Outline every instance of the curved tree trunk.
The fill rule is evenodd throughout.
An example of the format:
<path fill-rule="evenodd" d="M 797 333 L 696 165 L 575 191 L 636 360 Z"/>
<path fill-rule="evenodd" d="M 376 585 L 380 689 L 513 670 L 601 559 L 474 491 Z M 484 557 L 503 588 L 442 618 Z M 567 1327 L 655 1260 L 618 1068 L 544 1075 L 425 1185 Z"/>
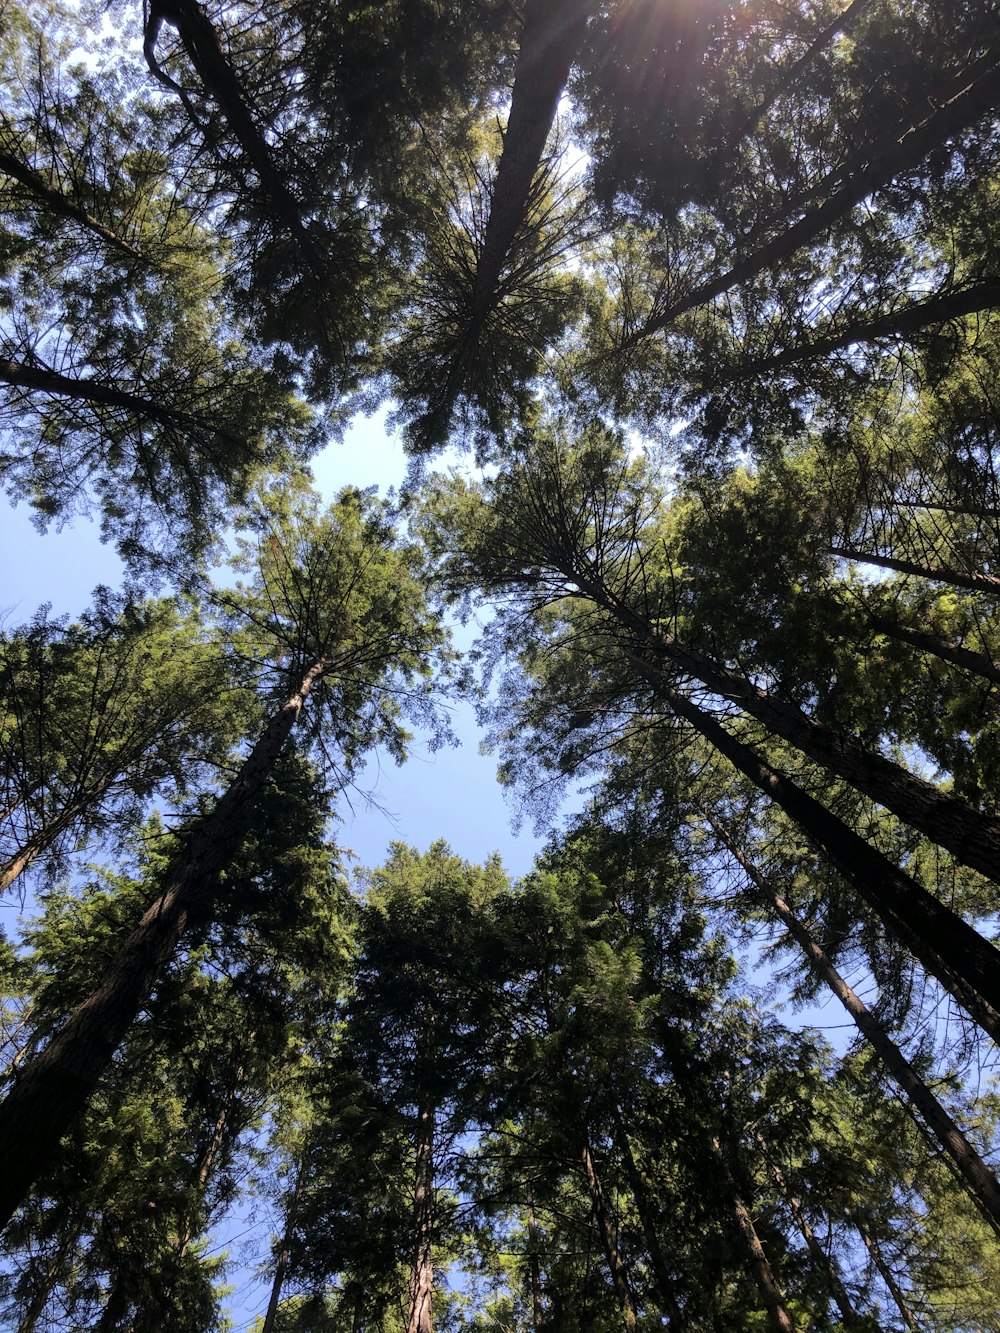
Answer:
<path fill-rule="evenodd" d="M 210 814 L 199 823 L 165 875 L 165 890 L 145 913 L 106 970 L 99 986 L 78 1006 L 43 1050 L 22 1068 L 0 1107 L 0 1225 L 5 1225 L 36 1179 L 44 1172 L 62 1136 L 81 1113 L 102 1074 L 153 989 L 162 966 L 172 955 L 194 908 L 202 908 L 220 889 L 218 876 L 240 847 L 256 799 L 272 772 L 313 684 L 322 674 L 326 663 L 318 660 L 305 671 L 294 692 L 272 717 L 233 781 Z"/>

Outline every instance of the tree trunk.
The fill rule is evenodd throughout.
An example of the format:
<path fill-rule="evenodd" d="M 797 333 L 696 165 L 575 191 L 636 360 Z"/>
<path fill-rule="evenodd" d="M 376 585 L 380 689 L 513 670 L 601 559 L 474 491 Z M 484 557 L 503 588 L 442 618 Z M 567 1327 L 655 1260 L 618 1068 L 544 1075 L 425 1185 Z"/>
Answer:
<path fill-rule="evenodd" d="M 712 1138 L 711 1147 L 722 1182 L 730 1200 L 734 1220 L 748 1270 L 759 1292 L 770 1324 L 775 1333 L 795 1333 L 795 1327 L 790 1315 L 783 1295 L 768 1261 L 747 1208 L 738 1190 L 717 1138 Z"/>
<path fill-rule="evenodd" d="M 141 422 L 153 422 L 174 430 L 219 438 L 245 451 L 245 442 L 229 435 L 216 424 L 200 420 L 186 412 L 171 408 L 100 378 L 62 374 L 42 364 L 31 361 L 18 361 L 0 354 L 0 381 L 17 388 L 118 410 Z"/>
<path fill-rule="evenodd" d="M 428 434 L 439 439 L 446 430 L 488 318 L 500 300 L 502 270 L 528 211 L 531 192 L 558 105 L 593 7 L 591 0 L 527 0 L 506 130 L 491 197 L 490 208 L 470 296 L 469 314 L 461 335 L 461 345 L 451 361 L 442 394 L 434 410 Z"/>
<path fill-rule="evenodd" d="M 413 1207 L 414 1251 L 409 1282 L 409 1296 L 406 1320 L 406 1333 L 432 1333 L 434 1186 L 434 1147 L 435 1113 L 433 1108 L 424 1106 L 419 1109 L 417 1120 Z"/>
<path fill-rule="evenodd" d="M 866 553 L 852 546 L 829 546 L 827 553 L 839 558 L 878 567 L 969 590 L 986 592 L 996 596 L 1000 595 L 1000 578 L 985 573 L 969 574 L 946 567 L 929 567 L 907 559 Z"/>
<path fill-rule="evenodd" d="M 1000 278 L 986 278 L 949 291 L 907 303 L 884 315 L 866 320 L 862 318 L 836 332 L 786 347 L 778 352 L 740 363 L 732 368 L 713 372 L 714 378 L 726 383 L 754 380 L 847 348 L 853 345 L 898 337 L 910 337 L 926 328 L 943 324 L 980 311 L 994 308 L 1000 301 Z"/>
<path fill-rule="evenodd" d="M 1000 952 L 959 917 L 826 808 L 762 760 L 755 750 L 729 733 L 719 721 L 676 690 L 661 685 L 657 688 L 678 716 L 684 719 L 794 821 L 848 879 L 884 924 L 888 932 L 908 947 L 923 965 L 990 1036 L 1000 1044 Z"/>
<path fill-rule="evenodd" d="M 716 821 L 709 815 L 710 824 L 722 843 L 743 868 L 757 888 L 760 900 L 775 912 L 802 950 L 814 974 L 822 980 L 840 1001 L 944 1152 L 951 1158 L 969 1194 L 989 1223 L 1000 1236 L 1000 1185 L 993 1173 L 875 1017 L 843 979 L 819 944 L 786 903 Z"/>
<path fill-rule="evenodd" d="M 289 1261 L 289 1240 L 295 1223 L 303 1171 L 300 1163 L 296 1176 L 296 1181 L 285 1222 L 283 1239 L 277 1254 L 274 1273 L 264 1322 L 260 1333 L 272 1333 L 280 1304 L 281 1294 Z"/>
<path fill-rule="evenodd" d="M 15 179 L 21 184 L 51 212 L 76 222 L 82 227 L 103 240 L 107 245 L 134 260 L 143 260 L 141 253 L 78 204 L 69 199 L 47 182 L 42 175 L 10 152 L 0 151 L 0 171 Z"/>
<path fill-rule="evenodd" d="M 108 967 L 99 986 L 77 1007 L 44 1049 L 23 1068 L 0 1107 L 0 1225 L 5 1225 L 35 1181 L 47 1168 L 61 1137 L 78 1117 L 140 1009 L 153 990 L 161 967 L 172 955 L 194 908 L 203 908 L 220 890 L 219 875 L 240 847 L 256 799 L 271 774 L 313 684 L 322 674 L 326 663 L 320 659 L 305 671 L 295 690 L 272 717 L 227 791 L 220 797 L 213 811 L 198 824 L 165 874 L 166 889 L 145 913 Z"/>
<path fill-rule="evenodd" d="M 825 233 L 860 202 L 917 165 L 935 148 L 981 119 L 995 107 L 1000 89 L 996 53 L 991 51 L 954 79 L 935 101 L 934 110 L 921 122 L 871 145 L 866 164 L 822 202 L 806 210 L 798 220 L 749 255 L 737 261 L 729 271 L 707 281 L 648 319 L 634 337 L 635 343 L 667 327 L 681 315 L 706 304 L 741 283 L 748 282 L 794 255 L 798 250 Z M 827 181 L 825 188 L 837 185 L 835 180 Z"/>
<path fill-rule="evenodd" d="M 658 1237 L 656 1222 L 647 1186 L 638 1168 L 619 1107 L 615 1105 L 613 1110 L 616 1138 L 640 1221 L 655 1281 L 655 1285 L 662 1312 L 667 1318 L 670 1330 L 682 1330 L 687 1324 L 677 1301 L 674 1284 Z"/>
<path fill-rule="evenodd" d="M 640 644 L 724 698 L 735 700 L 746 713 L 763 723 L 770 731 L 953 854 L 957 859 L 1000 884 L 1000 819 L 979 812 L 864 745 L 854 737 L 816 722 L 795 705 L 770 694 L 742 676 L 660 631 L 600 585 L 570 570 L 564 570 L 581 591 L 639 638 Z M 625 652 L 633 667 L 655 687 L 672 688 L 663 681 L 662 668 L 635 652 Z"/>
<path fill-rule="evenodd" d="M 880 633 L 914 647 L 993 683 L 1000 684 L 1000 665 L 986 654 L 951 643 L 934 634 L 900 625 L 890 618 L 871 613 L 868 618 L 873 627 Z"/>
<path fill-rule="evenodd" d="M 803 1210 L 800 1200 L 793 1194 L 777 1162 L 768 1161 L 770 1172 L 799 1230 L 818 1269 L 823 1275 L 839 1311 L 843 1325 L 848 1328 L 859 1327 L 859 1319 L 833 1262 L 824 1250 Z M 758 1137 L 762 1151 L 766 1151 L 763 1140 Z"/>
<path fill-rule="evenodd" d="M 915 1317 L 892 1273 L 885 1261 L 877 1244 L 864 1227 L 855 1222 L 856 1228 L 875 1266 L 891 1295 L 907 1328 L 917 1333 L 918 1327 Z"/>
<path fill-rule="evenodd" d="M 582 1159 L 594 1218 L 596 1222 L 609 1268 L 613 1286 L 622 1314 L 624 1328 L 629 1333 L 636 1328 L 637 1316 L 634 1300 L 617 1244 L 617 1240 L 611 1220 L 608 1214 L 603 1192 L 588 1141 L 584 1139 L 582 1150 Z"/>
<path fill-rule="evenodd" d="M 541 1326 L 544 1315 L 541 1290 L 541 1278 L 539 1257 L 537 1224 L 534 1209 L 533 1192 L 529 1183 L 527 1206 L 527 1223 L 529 1247 L 529 1270 L 531 1290 L 532 1316 L 533 1329 L 537 1331 Z"/>

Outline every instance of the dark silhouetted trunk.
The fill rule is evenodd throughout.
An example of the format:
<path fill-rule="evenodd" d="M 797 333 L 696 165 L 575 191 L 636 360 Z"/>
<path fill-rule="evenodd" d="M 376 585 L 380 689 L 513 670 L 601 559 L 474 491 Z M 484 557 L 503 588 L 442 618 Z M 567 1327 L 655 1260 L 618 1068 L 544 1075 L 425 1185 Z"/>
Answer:
<path fill-rule="evenodd" d="M 41 174 L 17 157 L 7 152 L 0 151 L 0 171 L 18 181 L 51 212 L 75 222 L 104 241 L 107 245 L 134 260 L 143 260 L 141 253 L 81 206 L 69 199 L 60 191 L 49 184 Z"/>
<path fill-rule="evenodd" d="M 657 1295 L 662 1313 L 666 1316 L 670 1330 L 683 1330 L 686 1322 L 677 1301 L 673 1282 L 659 1239 L 657 1223 L 648 1188 L 635 1160 L 620 1108 L 616 1105 L 613 1112 L 617 1142 L 642 1229 L 647 1253 L 652 1267 Z"/>
<path fill-rule="evenodd" d="M 296 1220 L 303 1172 L 301 1163 L 296 1175 L 296 1181 L 285 1222 L 283 1238 L 278 1250 L 265 1318 L 260 1333 L 273 1333 L 280 1303 L 281 1295 L 289 1261 L 289 1243 Z"/>
<path fill-rule="evenodd" d="M 544 1315 L 542 1300 L 540 1262 L 539 1255 L 537 1222 L 535 1217 L 533 1192 L 529 1183 L 527 1206 L 527 1216 L 529 1271 L 531 1291 L 533 1329 L 537 1330 L 541 1327 Z"/>
<path fill-rule="evenodd" d="M 776 913 L 803 952 L 812 970 L 836 996 L 910 1102 L 936 1142 L 951 1159 L 969 1194 L 991 1226 L 1000 1234 L 1000 1184 L 988 1166 L 879 1022 L 843 979 L 819 944 L 759 871 L 715 820 L 709 815 L 710 824 L 722 843 L 746 872 L 757 889 L 760 901 Z"/>
<path fill-rule="evenodd" d="M 1000 684 L 1000 665 L 984 653 L 970 650 L 960 645 L 952 644 L 936 635 L 925 631 L 917 630 L 901 625 L 887 617 L 870 614 L 869 619 L 873 627 L 880 633 L 916 648 L 991 682 Z"/>
<path fill-rule="evenodd" d="M 191 833 L 164 876 L 166 886 L 106 968 L 100 985 L 78 1006 L 41 1052 L 23 1067 L 0 1107 L 0 1225 L 4 1225 L 49 1163 L 60 1139 L 81 1113 L 118 1046 L 152 992 L 163 964 L 171 957 L 194 909 L 202 910 L 220 890 L 219 875 L 240 848 L 256 799 L 272 772 L 313 684 L 322 674 L 326 663 L 318 661 L 305 670 L 293 693 L 273 716 L 227 790 Z"/>
<path fill-rule="evenodd" d="M 608 1213 L 602 1186 L 598 1176 L 589 1144 L 585 1138 L 582 1149 L 582 1161 L 593 1213 L 607 1261 L 614 1291 L 621 1310 L 624 1328 L 630 1333 L 636 1328 L 637 1316 L 635 1304 L 618 1247 L 614 1228 Z"/>
<path fill-rule="evenodd" d="M 933 567 L 903 558 L 868 553 L 852 547 L 840 545 L 828 547 L 828 553 L 836 557 L 922 578 L 929 581 L 947 584 L 968 590 L 985 592 L 996 596 L 1000 595 L 1000 578 L 983 573 L 971 574 L 941 566 Z"/>
<path fill-rule="evenodd" d="M 914 1314 L 887 1264 L 884 1259 L 877 1243 L 864 1227 L 856 1223 L 856 1227 L 865 1247 L 888 1290 L 907 1328 L 917 1333 L 918 1327 Z"/>
<path fill-rule="evenodd" d="M 413 1208 L 414 1250 L 409 1283 L 409 1294 L 405 1333 L 432 1333 L 434 1186 L 434 1147 L 435 1111 L 427 1106 L 419 1108 L 417 1119 Z"/>

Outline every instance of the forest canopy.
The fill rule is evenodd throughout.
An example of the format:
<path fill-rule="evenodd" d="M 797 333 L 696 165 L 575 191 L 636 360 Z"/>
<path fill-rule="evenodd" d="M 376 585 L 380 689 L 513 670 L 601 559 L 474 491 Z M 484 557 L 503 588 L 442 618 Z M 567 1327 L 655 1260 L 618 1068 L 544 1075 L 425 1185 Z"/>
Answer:
<path fill-rule="evenodd" d="M 14 1329 L 263 1333 L 636 1330 L 1000 1330 L 1000 951 L 1000 472 L 1000 10 L 992 0 L 228 0 L 0 0 L 0 485 L 46 531 L 91 518 L 121 558 L 125 579 L 63 617 L 46 607 L 0 626 L 0 888 L 25 914 L 0 945 L 0 1320 Z M 528 873 L 512 878 L 488 842 L 466 860 L 431 826 L 418 847 L 394 842 L 381 866 L 351 867 L 337 825 L 365 764 L 452 742 L 450 709 L 470 698 L 503 786 L 547 841 Z M 321 495 L 310 461 L 376 410 L 404 442 L 410 468 L 399 494 L 352 487 Z M 249 1311 L 231 1298 L 232 1278 L 255 1263 L 259 1302 Z M 845 1028 L 832 1043 L 807 1018 L 832 998 Z M 245 1223 L 260 1241 L 250 1261 L 235 1242 Z"/>

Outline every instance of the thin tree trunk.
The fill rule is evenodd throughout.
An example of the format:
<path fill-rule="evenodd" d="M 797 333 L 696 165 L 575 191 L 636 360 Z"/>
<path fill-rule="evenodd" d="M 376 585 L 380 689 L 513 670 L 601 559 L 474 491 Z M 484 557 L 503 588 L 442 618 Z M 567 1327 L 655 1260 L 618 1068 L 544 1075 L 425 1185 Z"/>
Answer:
<path fill-rule="evenodd" d="M 738 364 L 731 369 L 713 372 L 713 377 L 726 383 L 754 380 L 844 349 L 856 344 L 896 337 L 910 337 L 926 328 L 943 324 L 983 310 L 994 308 L 1000 301 L 1000 278 L 987 278 L 950 291 L 907 303 L 884 315 L 868 320 L 862 319 L 835 332 L 786 347 L 778 352 Z"/>
<path fill-rule="evenodd" d="M 326 663 L 321 659 L 305 670 L 295 690 L 272 717 L 227 791 L 220 797 L 213 811 L 199 823 L 165 875 L 166 889 L 148 909 L 108 967 L 100 984 L 73 1012 L 45 1048 L 22 1069 L 0 1108 L 0 1226 L 6 1223 L 48 1165 L 61 1137 L 80 1115 L 104 1071 L 156 983 L 161 967 L 171 957 L 193 910 L 222 891 L 218 876 L 239 848 L 256 799 L 271 774 L 314 682 L 322 676 Z"/>
<path fill-rule="evenodd" d="M 915 1317 L 891 1271 L 885 1262 L 877 1243 L 864 1227 L 855 1222 L 856 1228 L 877 1270 L 881 1276 L 894 1301 L 907 1328 L 917 1333 L 918 1327 Z"/>
<path fill-rule="evenodd" d="M 100 238 L 109 246 L 132 259 L 142 261 L 143 257 L 140 252 L 79 205 L 75 203 L 49 184 L 41 174 L 13 154 L 0 150 L 0 171 L 15 179 L 21 184 L 50 211 L 73 221 Z"/>
<path fill-rule="evenodd" d="M 540 1266 L 538 1248 L 538 1233 L 534 1207 L 533 1192 L 529 1183 L 527 1205 L 527 1219 L 529 1250 L 529 1268 L 531 1291 L 533 1329 L 537 1331 L 541 1326 L 544 1315 L 542 1302 Z"/>
<path fill-rule="evenodd" d="M 892 935 L 899 939 L 984 1030 L 1000 1044 L 1000 951 L 830 811 L 765 762 L 754 749 L 733 736 L 712 716 L 678 691 L 662 685 L 658 689 L 676 714 L 683 718 L 800 827 L 810 839 L 853 884 Z"/>
<path fill-rule="evenodd" d="M 764 1137 L 757 1132 L 756 1140 L 773 1179 L 818 1269 L 823 1275 L 845 1327 L 853 1328 L 859 1325 L 858 1316 L 834 1264 L 821 1245 L 803 1209 L 801 1202 L 793 1193 L 778 1163 L 771 1158 Z"/>
<path fill-rule="evenodd" d="M 771 1268 L 747 1208 L 736 1185 L 717 1138 L 712 1138 L 711 1143 L 712 1152 L 730 1200 L 733 1214 L 748 1270 L 760 1294 L 769 1322 L 776 1333 L 795 1333 L 795 1328 L 782 1292 Z"/>
<path fill-rule="evenodd" d="M 74 1219 L 64 1226 L 61 1238 L 56 1250 L 47 1263 L 43 1280 L 32 1296 L 27 1308 L 18 1325 L 17 1333 L 34 1333 L 38 1322 L 58 1282 L 67 1253 L 76 1242 L 80 1232 L 80 1223 Z"/>
<path fill-rule="evenodd" d="M 828 547 L 828 554 L 844 559 L 923 578 L 929 581 L 942 583 L 968 590 L 986 592 L 995 596 L 1000 595 L 1000 578 L 985 573 L 969 574 L 946 567 L 928 567 L 918 562 L 896 557 L 868 553 L 852 547 L 840 545 Z"/>
<path fill-rule="evenodd" d="M 987 655 L 947 641 L 934 634 L 901 625 L 890 618 L 869 613 L 870 624 L 880 633 L 914 647 L 993 683 L 1000 684 L 1000 665 Z"/>
<path fill-rule="evenodd" d="M 952 81 L 929 116 L 901 134 L 894 130 L 891 136 L 870 146 L 868 163 L 853 174 L 841 187 L 751 254 L 737 261 L 730 270 L 705 282 L 648 319 L 631 341 L 637 342 L 669 326 L 680 315 L 707 304 L 740 283 L 747 282 L 790 258 L 800 249 L 823 234 L 865 198 L 919 164 L 937 146 L 979 121 L 995 107 L 1000 87 L 995 52 L 990 51 Z"/>
<path fill-rule="evenodd" d="M 273 1333 L 280 1303 L 282 1290 L 289 1262 L 289 1242 L 295 1223 L 303 1171 L 300 1163 L 293 1192 L 285 1222 L 283 1239 L 278 1251 L 268 1304 L 261 1333 Z"/>
<path fill-rule="evenodd" d="M 647 1187 L 636 1163 L 620 1109 L 616 1104 L 613 1109 L 616 1138 L 640 1221 L 654 1276 L 656 1289 L 662 1312 L 666 1316 L 670 1330 L 681 1330 L 687 1325 L 675 1295 L 675 1287 L 658 1237 L 656 1222 Z"/>
<path fill-rule="evenodd" d="M 406 1321 L 406 1333 L 432 1333 L 434 1186 L 434 1148 L 435 1114 L 433 1107 L 423 1106 L 418 1111 L 417 1121 L 414 1194 L 413 1200 L 414 1252 L 409 1283 L 409 1297 Z"/>
<path fill-rule="evenodd" d="M 608 1213 L 600 1180 L 597 1173 L 589 1143 L 585 1138 L 582 1149 L 582 1160 L 593 1212 L 608 1264 L 614 1290 L 622 1313 L 624 1329 L 629 1333 L 636 1328 L 637 1313 L 624 1265 L 619 1252 L 614 1228 Z"/>
<path fill-rule="evenodd" d="M 716 820 L 709 815 L 709 821 L 718 838 L 746 872 L 757 889 L 760 900 L 775 912 L 800 947 L 814 973 L 840 1001 L 944 1152 L 951 1158 L 969 1194 L 991 1226 L 1000 1234 L 1000 1183 L 952 1118 L 875 1017 L 841 976 L 820 945 L 746 855 L 742 852 Z"/>

